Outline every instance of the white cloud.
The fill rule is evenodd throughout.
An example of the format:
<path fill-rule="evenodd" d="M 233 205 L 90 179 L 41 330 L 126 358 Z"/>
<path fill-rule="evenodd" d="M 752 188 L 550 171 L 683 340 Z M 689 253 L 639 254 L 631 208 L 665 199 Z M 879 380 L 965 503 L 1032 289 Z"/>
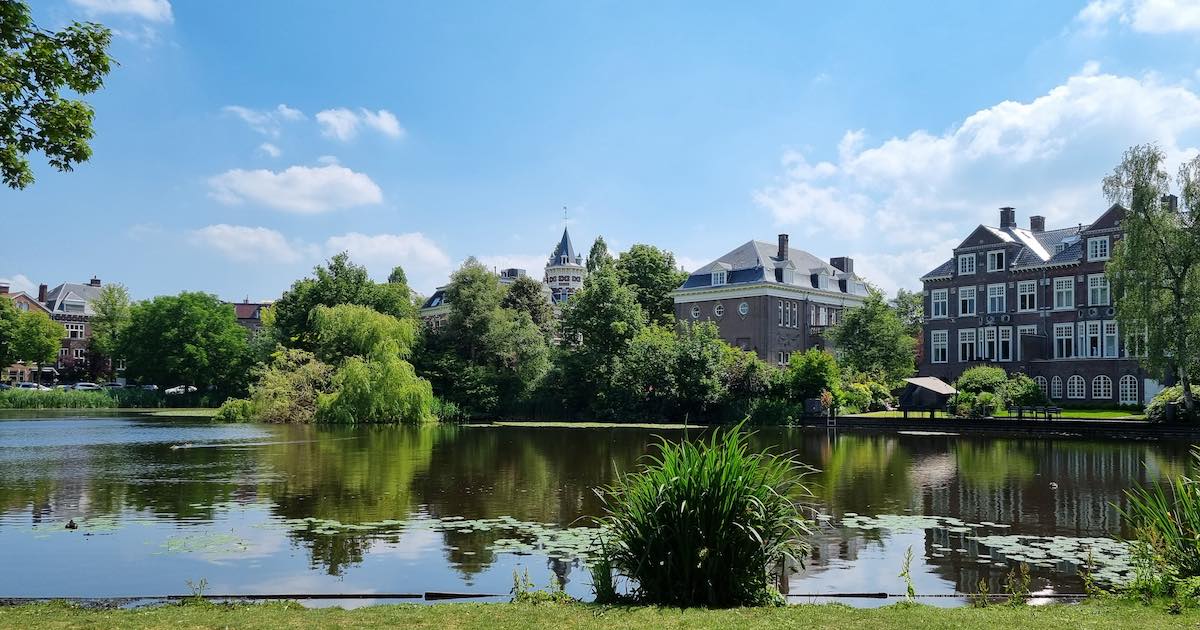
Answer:
<path fill-rule="evenodd" d="M 8 277 L 0 277 L 0 284 L 5 284 L 9 286 L 11 293 L 24 292 L 36 297 L 36 284 L 24 274 L 15 274 Z"/>
<path fill-rule="evenodd" d="M 207 247 L 215 250 L 227 258 L 236 262 L 257 263 L 269 262 L 284 263 L 292 263 L 301 260 L 311 249 L 300 243 L 291 242 L 277 231 L 262 227 L 252 227 L 223 224 L 216 224 L 192 231 L 189 240 L 194 244 Z"/>
<path fill-rule="evenodd" d="M 1075 17 L 1092 34 L 1102 33 L 1108 24 L 1114 22 L 1127 26 L 1138 32 L 1156 34 L 1200 31 L 1200 3 L 1195 0 L 1092 0 Z"/>
<path fill-rule="evenodd" d="M 265 110 L 258 110 L 236 105 L 223 106 L 222 111 L 240 119 L 248 125 L 253 130 L 261 134 L 272 137 L 279 137 L 283 122 L 293 122 L 305 119 L 305 115 L 300 110 L 292 108 L 283 103 L 273 109 Z"/>
<path fill-rule="evenodd" d="M 331 237 L 326 240 L 324 248 L 328 256 L 342 251 L 349 252 L 351 259 L 368 267 L 377 277 L 385 278 L 393 267 L 400 265 L 404 267 L 411 281 L 421 278 L 439 284 L 444 281 L 451 268 L 450 258 L 435 242 L 419 232 L 396 234 L 365 234 L 353 232 Z"/>
<path fill-rule="evenodd" d="M 72 4 L 94 15 L 128 15 L 155 22 L 169 23 L 173 21 L 172 7 L 169 0 L 69 0 Z"/>
<path fill-rule="evenodd" d="M 1048 228 L 1090 222 L 1106 208 L 1099 180 L 1116 165 L 1125 149 L 1137 143 L 1157 142 L 1176 163 L 1194 154 L 1200 137 L 1200 96 L 1182 85 L 1162 83 L 1153 76 L 1139 78 L 1099 74 L 1099 66 L 1088 63 L 1083 72 L 1029 102 L 1006 101 L 976 112 L 941 134 L 917 129 L 906 136 L 871 142 L 863 130 L 848 131 L 838 145 L 836 161 L 812 163 L 794 151 L 783 155 L 784 174 L 775 182 L 753 193 L 753 199 L 782 225 L 797 225 L 805 235 L 821 234 L 821 244 L 806 246 L 804 238 L 792 239 L 795 245 L 825 257 L 864 252 L 856 256 L 858 270 L 887 290 L 919 286 L 918 277 L 949 257 L 951 248 L 978 223 L 997 224 L 998 206 L 1015 205 L 1023 223 L 1030 214 L 1046 215 Z"/>
<path fill-rule="evenodd" d="M 360 125 L 373 129 L 390 138 L 400 138 L 406 133 L 394 115 L 386 110 L 379 110 L 375 113 L 362 107 L 357 113 L 347 108 L 335 108 L 319 112 L 314 116 L 322 128 L 322 132 L 325 136 L 342 141 L 349 141 L 358 136 Z"/>
<path fill-rule="evenodd" d="M 265 143 L 260 144 L 258 148 L 262 153 L 271 157 L 279 157 L 282 152 L 277 146 L 271 143 L 263 142 Z"/>
<path fill-rule="evenodd" d="M 524 254 L 501 254 L 497 255 L 488 255 L 476 256 L 477 260 L 487 268 L 495 270 L 513 268 L 524 269 L 529 275 L 535 279 L 541 280 L 548 260 L 548 255 Z"/>
<path fill-rule="evenodd" d="M 303 214 L 314 214 L 355 206 L 381 203 L 382 191 L 368 176 L 337 165 L 325 165 L 316 167 L 293 166 L 279 172 L 264 169 L 252 170 L 234 169 L 209 179 L 210 195 L 220 202 L 226 204 L 255 203 L 281 210 Z"/>

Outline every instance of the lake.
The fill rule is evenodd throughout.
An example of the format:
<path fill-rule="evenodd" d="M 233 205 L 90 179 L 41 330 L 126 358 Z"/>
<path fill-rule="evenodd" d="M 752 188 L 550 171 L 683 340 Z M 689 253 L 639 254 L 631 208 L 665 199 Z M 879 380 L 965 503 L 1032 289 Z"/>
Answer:
<path fill-rule="evenodd" d="M 401 593 L 435 591 L 507 594 L 517 569 L 542 587 L 557 575 L 572 596 L 591 597 L 586 559 L 600 503 L 593 490 L 634 466 L 658 436 L 684 440 L 685 431 L 641 428 L 543 428 L 500 426 L 352 427 L 213 424 L 196 420 L 115 416 L 0 419 L 0 543 L 5 559 L 0 595 L 118 597 L 189 593 L 189 585 L 205 580 L 207 593 Z M 827 433 L 823 430 L 759 428 L 753 438 L 756 446 L 790 452 L 821 471 L 812 475 L 813 555 L 805 567 L 780 582 L 789 593 L 905 592 L 899 574 L 906 549 L 913 549 L 912 575 L 918 594 L 973 592 L 982 578 L 998 593 L 1005 573 L 1021 562 L 1031 565 L 1034 591 L 1081 593 L 1079 566 L 1089 556 L 1101 580 L 1118 581 L 1129 571 L 1126 547 L 1103 537 L 1129 534 L 1119 512 L 1125 488 L 1186 471 L 1188 444 L 914 434 Z M 930 603 L 954 605 L 962 599 L 948 598 Z M 855 605 L 886 603 L 859 599 Z"/>

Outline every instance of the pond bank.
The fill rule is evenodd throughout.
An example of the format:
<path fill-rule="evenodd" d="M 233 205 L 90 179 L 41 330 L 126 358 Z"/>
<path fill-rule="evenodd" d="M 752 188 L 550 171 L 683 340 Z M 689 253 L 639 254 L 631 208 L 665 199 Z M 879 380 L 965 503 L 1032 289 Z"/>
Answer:
<path fill-rule="evenodd" d="M 646 607 L 606 607 L 588 604 L 495 604 L 391 605 L 345 610 L 336 608 L 309 609 L 293 602 L 255 605 L 224 605 L 201 603 L 119 610 L 88 610 L 61 603 L 49 603 L 0 608 L 0 628 L 206 628 L 225 627 L 274 629 L 319 627 L 362 628 L 392 627 L 452 629 L 463 628 L 503 629 L 508 628 L 758 628 L 775 630 L 779 628 L 880 629 L 919 628 L 923 630 L 1065 628 L 1073 630 L 1127 628 L 1195 628 L 1200 619 L 1200 611 L 1192 608 L 1173 616 L 1160 607 L 1121 602 L 1111 602 L 1064 605 L 943 609 L 903 603 L 878 609 L 857 609 L 835 605 L 800 605 L 777 608 L 711 610 Z"/>
<path fill-rule="evenodd" d="M 796 426 L 830 428 L 835 427 L 840 430 L 859 430 L 885 433 L 914 431 L 982 435 L 999 435 L 1008 436 L 1031 435 L 1098 438 L 1103 439 L 1200 439 L 1200 425 L 1154 423 L 1144 420 L 1104 419 L 1080 419 L 1066 418 L 1051 420 L 1019 420 L 1015 418 L 990 418 L 984 419 L 919 417 L 915 413 L 909 418 L 888 418 L 857 416 L 839 416 L 831 425 L 824 417 L 797 418 Z"/>

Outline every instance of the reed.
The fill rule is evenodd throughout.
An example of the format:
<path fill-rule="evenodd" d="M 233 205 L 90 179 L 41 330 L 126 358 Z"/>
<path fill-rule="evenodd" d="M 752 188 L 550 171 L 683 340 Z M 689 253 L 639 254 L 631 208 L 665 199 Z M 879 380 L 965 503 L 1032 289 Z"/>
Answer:
<path fill-rule="evenodd" d="M 1149 547 L 1157 555 L 1181 578 L 1200 577 L 1200 480 L 1193 476 L 1181 474 L 1163 483 L 1139 486 L 1127 491 L 1128 505 L 1121 513 L 1131 524 L 1136 532 L 1139 544 Z M 1200 469 L 1200 449 L 1192 449 L 1193 470 Z"/>

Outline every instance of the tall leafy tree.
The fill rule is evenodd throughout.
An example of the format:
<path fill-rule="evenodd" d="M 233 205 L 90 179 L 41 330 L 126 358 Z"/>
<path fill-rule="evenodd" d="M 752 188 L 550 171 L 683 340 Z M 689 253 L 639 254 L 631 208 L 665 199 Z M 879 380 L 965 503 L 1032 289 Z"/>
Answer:
<path fill-rule="evenodd" d="M 528 314 L 533 323 L 548 334 L 552 331 L 554 320 L 554 311 L 545 292 L 543 284 L 527 276 L 522 276 L 508 286 L 501 303 L 503 307 Z"/>
<path fill-rule="evenodd" d="M 37 366 L 36 382 L 41 383 L 41 368 L 43 363 L 53 362 L 65 335 L 65 327 L 54 321 L 44 312 L 31 310 L 20 314 L 17 319 L 13 341 L 14 352 L 17 359 Z"/>
<path fill-rule="evenodd" d="M 122 284 L 110 284 L 103 287 L 92 304 L 94 314 L 91 320 L 91 338 L 90 345 L 92 352 L 100 358 L 95 364 L 106 367 L 111 373 L 113 361 L 116 357 L 120 335 L 129 320 L 131 306 L 127 289 Z"/>
<path fill-rule="evenodd" d="M 1113 286 L 1119 323 L 1131 339 L 1140 339 L 1142 361 L 1152 370 L 1162 376 L 1172 373 L 1183 387 L 1183 401 L 1188 415 L 1196 415 L 1196 403 L 1191 391 L 1200 351 L 1200 156 L 1189 161 L 1179 167 L 1176 180 L 1180 195 L 1178 208 L 1163 198 L 1169 193 L 1169 177 L 1165 168 L 1166 156 L 1160 147 L 1140 144 L 1126 151 L 1121 162 L 1103 182 L 1103 190 L 1109 200 L 1127 208 L 1121 223 L 1125 235 L 1115 245 L 1107 272 Z"/>
<path fill-rule="evenodd" d="M 564 311 L 564 331 L 565 343 L 591 356 L 597 365 L 609 365 L 627 346 L 629 342 L 645 324 L 641 307 L 633 290 L 619 281 L 615 269 L 603 267 L 597 273 L 588 277 L 582 289 L 567 301 Z"/>
<path fill-rule="evenodd" d="M 242 390 L 248 381 L 247 330 L 237 323 L 233 307 L 220 301 L 216 296 L 195 292 L 184 292 L 176 296 L 161 296 L 132 306 L 129 323 L 120 339 L 119 351 L 127 360 L 127 375 L 137 381 L 165 386 L 190 385 L 203 389 L 212 388 L 228 393 Z"/>
<path fill-rule="evenodd" d="M 862 307 L 847 310 L 836 327 L 831 331 L 831 336 L 842 358 L 842 365 L 862 372 L 880 374 L 893 381 L 901 379 L 911 375 L 915 362 L 913 338 L 909 337 L 899 316 L 886 302 L 882 293 L 872 288 Z"/>
<path fill-rule="evenodd" d="M 44 155 L 50 165 L 60 171 L 68 171 L 91 156 L 89 142 L 93 136 L 93 109 L 81 99 L 70 98 L 70 94 L 87 95 L 101 88 L 113 62 L 107 53 L 111 40 L 111 32 L 100 24 L 76 22 L 57 32 L 44 29 L 33 22 L 29 6 L 23 0 L 0 0 L 0 177 L 9 188 L 22 189 L 35 181 L 27 154 L 37 151 Z"/>
<path fill-rule="evenodd" d="M 320 360 L 335 365 L 352 356 L 366 357 L 383 342 L 390 342 L 401 358 L 407 358 L 410 354 L 416 338 L 416 323 L 408 319 L 401 319 L 380 313 L 369 307 L 345 304 L 332 307 L 320 306 L 312 313 L 316 332 L 316 355 Z"/>
<path fill-rule="evenodd" d="M 675 259 L 672 253 L 650 245 L 635 244 L 615 261 L 615 265 L 620 281 L 632 289 L 644 315 L 651 321 L 669 325 L 674 322 L 673 298 L 671 294 L 686 280 L 687 274 L 677 269 Z"/>
<path fill-rule="evenodd" d="M 11 299 L 0 297 L 0 368 L 4 368 L 18 360 L 16 356 L 15 345 L 15 337 L 17 324 L 20 312 L 16 308 Z"/>
<path fill-rule="evenodd" d="M 589 273 L 594 273 L 602 266 L 613 263 L 613 259 L 606 242 L 602 236 L 598 236 L 591 247 L 586 262 L 586 268 Z"/>
<path fill-rule="evenodd" d="M 921 331 L 924 314 L 924 299 L 921 292 L 906 290 L 902 288 L 897 291 L 896 297 L 891 302 L 891 306 L 896 312 L 908 335 L 915 338 Z"/>
<path fill-rule="evenodd" d="M 451 307 L 449 322 L 451 333 L 465 358 L 472 360 L 484 353 L 484 338 L 489 332 L 504 295 L 504 288 L 499 282 L 499 278 L 471 256 L 452 276 L 446 291 L 446 299 Z"/>

